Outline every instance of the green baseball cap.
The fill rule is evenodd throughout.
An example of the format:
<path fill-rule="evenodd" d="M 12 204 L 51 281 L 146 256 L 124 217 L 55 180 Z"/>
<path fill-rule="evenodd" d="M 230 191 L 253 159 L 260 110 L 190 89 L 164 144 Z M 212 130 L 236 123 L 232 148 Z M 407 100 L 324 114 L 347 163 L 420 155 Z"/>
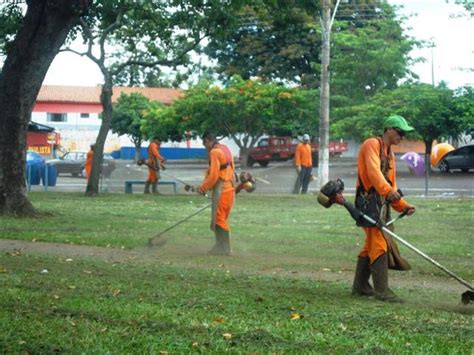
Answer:
<path fill-rule="evenodd" d="M 397 115 L 391 115 L 384 120 L 384 129 L 391 128 L 397 128 L 405 132 L 415 131 L 413 127 L 409 125 L 405 118 L 401 116 Z"/>

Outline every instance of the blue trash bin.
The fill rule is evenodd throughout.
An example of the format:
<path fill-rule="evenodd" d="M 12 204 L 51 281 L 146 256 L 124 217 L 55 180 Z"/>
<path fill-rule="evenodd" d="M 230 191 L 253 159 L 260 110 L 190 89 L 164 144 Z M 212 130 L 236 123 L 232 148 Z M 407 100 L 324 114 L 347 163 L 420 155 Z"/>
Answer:
<path fill-rule="evenodd" d="M 57 167 L 54 165 L 50 165 L 46 164 L 41 170 L 41 177 L 43 186 L 56 186 L 57 180 Z"/>
<path fill-rule="evenodd" d="M 41 169 L 40 165 L 36 164 L 27 164 L 26 169 L 26 174 L 29 185 L 39 185 L 41 180 Z"/>

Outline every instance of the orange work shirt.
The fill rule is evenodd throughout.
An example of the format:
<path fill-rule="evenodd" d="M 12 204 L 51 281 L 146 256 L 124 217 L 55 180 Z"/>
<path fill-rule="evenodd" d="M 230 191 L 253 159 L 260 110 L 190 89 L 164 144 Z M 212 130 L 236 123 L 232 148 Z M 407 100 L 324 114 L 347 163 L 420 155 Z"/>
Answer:
<path fill-rule="evenodd" d="M 295 155 L 295 166 L 313 167 L 312 166 L 312 148 L 310 144 L 304 143 L 299 143 L 296 148 Z"/>
<path fill-rule="evenodd" d="M 393 152 L 390 152 L 389 161 L 389 168 L 388 177 L 392 184 L 392 185 L 386 180 L 381 170 L 381 161 L 380 157 L 381 153 L 381 146 L 377 138 L 368 138 L 362 145 L 358 157 L 358 174 L 366 191 L 373 187 L 378 194 L 385 197 L 387 194 L 393 190 L 397 190 L 396 178 L 395 157 Z M 408 206 L 405 200 L 401 199 L 390 204 L 396 211 L 401 212 Z M 384 145 L 382 155 L 387 156 L 389 148 Z M 358 180 L 357 188 L 360 184 Z"/>
<path fill-rule="evenodd" d="M 164 160 L 164 158 L 160 155 L 159 151 L 158 144 L 154 142 L 153 142 L 149 145 L 148 150 L 148 154 L 149 158 L 148 163 L 152 165 L 156 164 L 155 163 L 155 160 L 152 158 L 156 158 L 158 161 L 163 162 Z"/>
<path fill-rule="evenodd" d="M 94 152 L 92 149 L 88 151 L 84 168 L 85 170 L 87 180 L 90 176 Z"/>
<path fill-rule="evenodd" d="M 234 173 L 234 164 L 233 157 L 228 158 L 223 150 L 217 147 L 210 150 L 209 155 L 209 167 L 207 171 L 206 177 L 200 187 L 203 192 L 210 190 L 214 187 L 218 180 L 221 179 L 224 183 L 222 188 L 222 192 L 228 191 L 234 189 L 233 183 Z M 228 164 L 227 168 L 221 169 L 221 166 L 225 165 Z"/>

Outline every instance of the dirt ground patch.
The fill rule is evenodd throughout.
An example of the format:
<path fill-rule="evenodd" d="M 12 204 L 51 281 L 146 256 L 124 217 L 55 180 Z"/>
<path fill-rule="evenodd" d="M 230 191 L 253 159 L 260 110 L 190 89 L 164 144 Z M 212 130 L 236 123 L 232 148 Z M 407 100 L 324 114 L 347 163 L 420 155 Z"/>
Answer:
<path fill-rule="evenodd" d="M 168 245 L 164 248 L 149 247 L 143 247 L 132 249 L 127 249 L 56 243 L 36 242 L 17 240 L 0 240 L 0 250 L 4 253 L 19 252 L 23 254 L 39 254 L 64 258 L 74 258 L 98 260 L 111 263 L 149 264 L 159 262 L 168 262 L 173 263 L 177 260 L 185 258 L 189 264 L 196 258 L 196 266 L 200 267 L 207 251 L 204 247 L 200 249 L 184 250 Z M 354 270 L 332 270 L 316 266 L 312 258 L 290 256 L 278 258 L 278 266 L 271 266 L 253 269 L 241 265 L 251 265 L 254 260 L 272 256 L 246 252 L 234 252 L 230 262 L 226 262 L 225 268 L 235 271 L 241 270 L 252 274 L 304 278 L 328 282 L 341 282 L 350 285 L 352 281 Z M 467 289 L 454 280 L 435 276 L 416 275 L 412 273 L 392 273 L 390 279 L 391 284 L 395 287 L 402 287 L 412 289 L 421 288 L 430 289 L 459 295 Z M 293 271 L 289 265 L 305 265 L 304 271 Z"/>

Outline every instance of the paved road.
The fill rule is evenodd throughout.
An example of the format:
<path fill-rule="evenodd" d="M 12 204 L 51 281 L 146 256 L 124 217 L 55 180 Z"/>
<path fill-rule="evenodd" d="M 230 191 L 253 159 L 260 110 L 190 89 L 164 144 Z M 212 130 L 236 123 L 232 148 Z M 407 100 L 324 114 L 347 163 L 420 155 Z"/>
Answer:
<path fill-rule="evenodd" d="M 259 179 L 256 193 L 290 193 L 296 178 L 295 172 L 291 162 L 271 163 L 267 168 L 256 166 L 249 170 Z M 474 197 L 474 171 L 467 173 L 456 172 L 444 174 L 433 170 L 429 180 L 428 196 L 465 196 Z M 114 192 L 124 192 L 124 180 L 145 180 L 147 174 L 145 168 L 139 167 L 132 162 L 118 160 L 116 169 L 110 178 L 102 180 L 102 187 L 105 191 Z M 162 180 L 171 180 L 175 177 L 193 185 L 199 183 L 207 166 L 205 162 L 194 161 L 185 163 L 181 162 L 168 162 L 167 169 L 162 176 Z M 350 193 L 354 192 L 357 177 L 355 159 L 345 159 L 331 160 L 329 171 L 330 179 L 341 178 L 345 181 L 346 191 Z M 397 179 L 399 186 L 406 195 L 425 195 L 425 178 L 412 175 L 403 161 L 397 161 L 398 170 Z M 60 175 L 56 186 L 47 188 L 51 191 L 85 191 L 86 179 Z M 163 193 L 172 193 L 172 188 L 168 186 L 160 186 L 159 190 Z M 178 192 L 184 193 L 184 185 L 177 182 Z M 32 191 L 43 191 L 43 186 L 33 186 Z M 310 186 L 310 192 L 316 191 L 316 185 L 314 181 Z M 141 192 L 144 186 L 137 186 L 134 192 Z M 312 172 L 317 176 L 316 167 Z"/>

